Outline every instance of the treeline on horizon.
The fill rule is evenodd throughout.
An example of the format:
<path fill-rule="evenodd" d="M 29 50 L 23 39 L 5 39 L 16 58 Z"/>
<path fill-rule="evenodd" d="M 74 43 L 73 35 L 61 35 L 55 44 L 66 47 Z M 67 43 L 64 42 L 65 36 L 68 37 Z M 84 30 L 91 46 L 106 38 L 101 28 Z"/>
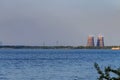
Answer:
<path fill-rule="evenodd" d="M 23 46 L 17 45 L 2 45 L 1 44 L 0 49 L 7 49 L 5 48 L 14 49 L 111 49 L 113 47 L 120 47 L 120 46 L 110 46 L 98 47 L 94 47 L 80 46 L 27 46 L 21 45 Z"/>

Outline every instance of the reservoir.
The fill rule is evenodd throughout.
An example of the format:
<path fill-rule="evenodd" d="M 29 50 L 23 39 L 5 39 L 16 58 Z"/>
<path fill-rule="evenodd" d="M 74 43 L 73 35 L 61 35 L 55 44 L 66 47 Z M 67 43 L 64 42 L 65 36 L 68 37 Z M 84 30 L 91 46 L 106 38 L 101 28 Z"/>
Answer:
<path fill-rule="evenodd" d="M 102 70 L 106 66 L 110 66 L 115 69 L 119 68 L 120 66 L 120 51 L 118 50 L 104 50 L 90 49 L 92 50 L 86 49 L 88 50 L 84 49 L 1 49 L 0 52 L 0 80 L 97 80 L 98 75 L 96 69 L 94 68 L 94 64 L 95 62 L 99 64 Z"/>

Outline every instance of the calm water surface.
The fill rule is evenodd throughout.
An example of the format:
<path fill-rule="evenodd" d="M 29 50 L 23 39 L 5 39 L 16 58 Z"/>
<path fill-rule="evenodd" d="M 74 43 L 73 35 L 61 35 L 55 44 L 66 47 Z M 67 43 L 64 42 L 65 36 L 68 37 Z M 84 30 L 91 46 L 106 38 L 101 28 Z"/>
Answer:
<path fill-rule="evenodd" d="M 96 80 L 98 76 L 98 75 L 94 67 L 94 62 L 100 63 L 99 64 L 102 69 L 103 68 L 108 65 L 115 69 L 119 67 L 120 67 L 120 51 L 104 50 L 46 50 L 38 50 L 22 49 L 18 50 L 2 49 L 4 50 L 0 50 L 0 80 Z"/>

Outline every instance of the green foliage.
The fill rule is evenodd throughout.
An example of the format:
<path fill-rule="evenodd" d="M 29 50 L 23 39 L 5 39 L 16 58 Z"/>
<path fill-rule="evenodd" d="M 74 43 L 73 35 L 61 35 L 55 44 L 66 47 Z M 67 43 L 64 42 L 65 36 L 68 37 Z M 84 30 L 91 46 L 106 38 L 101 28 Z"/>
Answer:
<path fill-rule="evenodd" d="M 120 80 L 120 69 L 116 69 L 116 70 L 113 69 L 109 66 L 104 68 L 104 72 L 102 71 L 97 63 L 94 63 L 94 66 L 97 71 L 97 73 L 101 76 L 99 76 L 98 80 Z M 119 77 L 112 77 L 111 78 L 110 73 L 113 73 L 117 75 Z"/>
<path fill-rule="evenodd" d="M 80 46 L 33 46 L 19 45 L 0 45 L 0 49 L 4 48 L 5 50 L 6 48 L 13 49 L 110 49 L 114 46 L 110 46 L 98 47 L 94 47 Z M 117 47 L 117 46 L 116 45 L 116 47 Z"/>

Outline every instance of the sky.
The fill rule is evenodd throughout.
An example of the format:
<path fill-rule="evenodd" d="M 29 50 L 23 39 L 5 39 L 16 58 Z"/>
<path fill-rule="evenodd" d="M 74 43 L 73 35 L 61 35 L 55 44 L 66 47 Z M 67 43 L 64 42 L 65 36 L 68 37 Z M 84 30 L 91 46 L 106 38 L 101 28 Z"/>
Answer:
<path fill-rule="evenodd" d="M 59 45 L 68 46 L 66 45 L 77 46 L 85 46 L 87 42 L 87 39 L 88 35 L 94 35 L 95 39 L 95 43 L 96 45 L 96 40 L 98 35 L 101 34 L 104 36 L 104 41 L 106 46 L 113 45 L 120 45 L 120 0 L 0 0 L 0 40 L 3 44 L 4 45 L 36 45 L 40 46 L 44 45 L 48 45 L 52 46 Z"/>

